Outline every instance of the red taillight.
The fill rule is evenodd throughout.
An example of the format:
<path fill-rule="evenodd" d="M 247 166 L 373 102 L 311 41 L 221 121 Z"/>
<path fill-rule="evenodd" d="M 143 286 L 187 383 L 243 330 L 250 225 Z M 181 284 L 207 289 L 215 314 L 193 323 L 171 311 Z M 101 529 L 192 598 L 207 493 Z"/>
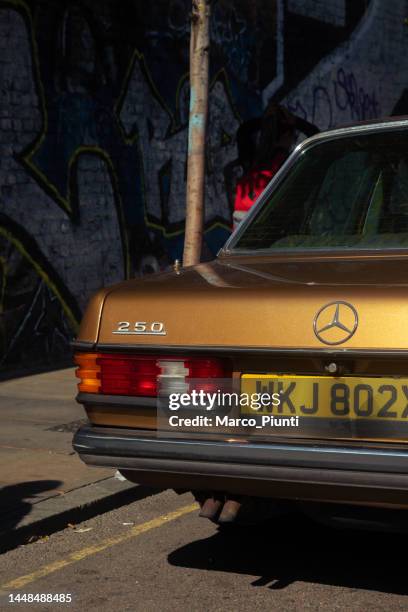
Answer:
<path fill-rule="evenodd" d="M 204 358 L 193 358 L 185 360 L 185 367 L 189 368 L 189 373 L 188 377 L 193 379 L 202 378 L 228 378 L 231 374 L 231 369 L 229 365 L 225 360 Z"/>
<path fill-rule="evenodd" d="M 189 391 L 193 390 L 193 389 L 198 391 L 202 390 L 207 393 L 215 392 L 219 390 L 220 386 L 220 380 L 230 378 L 231 376 L 231 366 L 229 360 L 214 359 L 208 358 L 193 358 L 185 361 L 185 365 L 189 372 L 187 380 L 191 379 L 189 383 Z M 210 381 L 214 378 L 214 382 Z"/>
<path fill-rule="evenodd" d="M 157 395 L 157 377 L 160 373 L 160 369 L 157 365 L 157 357 L 124 355 L 115 355 L 100 355 L 97 362 L 100 366 L 101 370 L 100 376 L 101 380 L 101 393 L 105 394 L 156 397 Z"/>
<path fill-rule="evenodd" d="M 196 357 L 177 357 L 117 354 L 79 354 L 74 357 L 78 367 L 76 374 L 81 380 L 78 386 L 80 391 L 91 393 L 100 393 L 108 395 L 122 395 L 131 396 L 154 397 L 158 396 L 159 386 L 161 392 L 168 393 L 172 391 L 187 392 L 193 389 L 202 389 L 206 391 L 215 391 L 218 385 L 215 379 L 231 378 L 231 366 L 229 360 Z"/>

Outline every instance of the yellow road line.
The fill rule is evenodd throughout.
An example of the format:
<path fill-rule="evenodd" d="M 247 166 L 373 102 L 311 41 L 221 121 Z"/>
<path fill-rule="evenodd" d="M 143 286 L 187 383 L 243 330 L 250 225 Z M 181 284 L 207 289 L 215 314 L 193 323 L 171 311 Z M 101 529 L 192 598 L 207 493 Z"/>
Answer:
<path fill-rule="evenodd" d="M 20 589 L 26 585 L 84 559 L 106 549 L 131 539 L 153 529 L 157 528 L 182 516 L 192 512 L 199 506 L 195 503 L 158 517 L 142 524 L 135 526 L 126 533 L 118 536 L 109 538 L 98 544 L 84 548 L 78 551 L 72 553 L 65 558 L 46 565 L 40 568 L 34 572 L 20 577 L 0 585 L 0 594 L 12 590 Z"/>

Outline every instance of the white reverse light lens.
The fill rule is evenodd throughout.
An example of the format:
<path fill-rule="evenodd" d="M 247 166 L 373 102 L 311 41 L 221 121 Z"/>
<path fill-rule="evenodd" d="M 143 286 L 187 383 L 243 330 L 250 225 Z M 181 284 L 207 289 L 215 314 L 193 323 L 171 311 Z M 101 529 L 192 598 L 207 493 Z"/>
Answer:
<path fill-rule="evenodd" d="M 157 378 L 158 384 L 158 395 L 168 395 L 171 393 L 185 393 L 189 391 L 189 384 L 186 380 L 186 378 L 189 374 L 189 369 L 185 367 L 184 361 L 177 361 L 165 360 L 156 362 L 161 371 Z"/>

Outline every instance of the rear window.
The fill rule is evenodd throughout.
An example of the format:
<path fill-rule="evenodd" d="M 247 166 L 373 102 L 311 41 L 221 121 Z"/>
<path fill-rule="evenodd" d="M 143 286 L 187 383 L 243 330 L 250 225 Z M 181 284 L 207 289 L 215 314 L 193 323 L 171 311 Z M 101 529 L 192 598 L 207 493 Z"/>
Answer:
<path fill-rule="evenodd" d="M 256 251 L 261 250 L 325 249 L 329 248 L 344 249 L 352 247 L 357 249 L 408 248 L 408 131 L 399 131 L 345 137 L 313 145 L 303 151 L 284 179 L 264 203 L 231 247 L 235 249 Z"/>

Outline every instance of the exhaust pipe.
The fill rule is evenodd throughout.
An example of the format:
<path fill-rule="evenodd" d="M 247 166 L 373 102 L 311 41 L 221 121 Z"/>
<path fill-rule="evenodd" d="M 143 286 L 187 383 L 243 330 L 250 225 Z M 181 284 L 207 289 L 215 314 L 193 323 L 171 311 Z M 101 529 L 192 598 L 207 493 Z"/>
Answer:
<path fill-rule="evenodd" d="M 199 516 L 205 518 L 212 520 L 219 523 L 230 523 L 234 522 L 242 506 L 242 502 L 240 497 L 226 497 L 223 493 L 218 493 L 206 498 L 202 495 L 201 500 L 197 493 L 195 496 L 200 505 L 200 509 Z"/>
<path fill-rule="evenodd" d="M 228 498 L 223 507 L 220 515 L 218 519 L 218 523 L 230 523 L 234 522 L 237 516 L 242 504 L 238 499 Z"/>
<path fill-rule="evenodd" d="M 219 512 L 223 504 L 222 500 L 214 497 L 208 497 L 204 502 L 201 508 L 199 515 L 201 517 L 210 519 L 214 519 Z"/>

